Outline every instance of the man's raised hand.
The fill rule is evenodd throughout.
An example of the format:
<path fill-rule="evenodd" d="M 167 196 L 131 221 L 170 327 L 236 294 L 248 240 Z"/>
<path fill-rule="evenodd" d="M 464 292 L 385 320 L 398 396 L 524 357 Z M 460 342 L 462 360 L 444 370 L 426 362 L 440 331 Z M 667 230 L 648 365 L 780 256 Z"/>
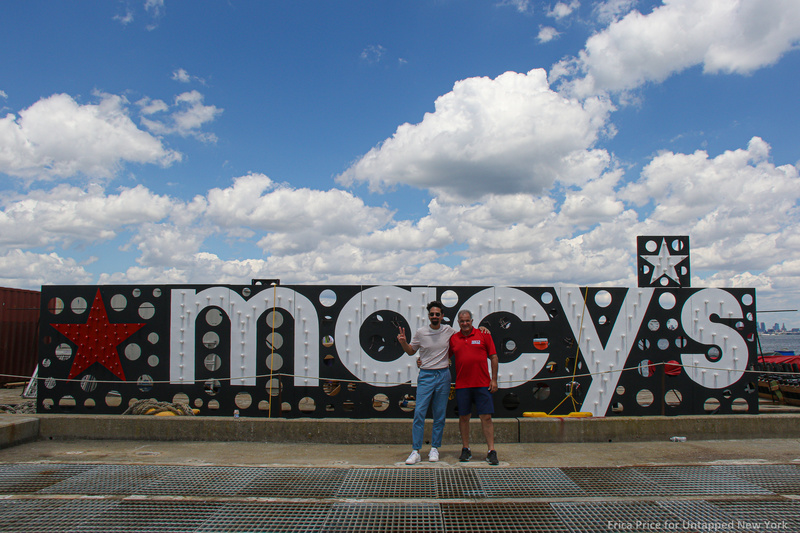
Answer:
<path fill-rule="evenodd" d="M 406 335 L 404 329 L 401 327 L 399 327 L 399 333 L 397 337 L 398 342 L 402 344 L 407 343 Z"/>

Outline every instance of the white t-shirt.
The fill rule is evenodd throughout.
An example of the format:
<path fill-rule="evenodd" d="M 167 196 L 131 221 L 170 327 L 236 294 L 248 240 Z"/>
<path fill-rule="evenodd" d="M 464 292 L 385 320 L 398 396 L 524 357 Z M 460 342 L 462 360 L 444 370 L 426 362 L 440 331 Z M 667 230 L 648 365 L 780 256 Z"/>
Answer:
<path fill-rule="evenodd" d="M 456 330 L 448 324 L 440 324 L 439 329 L 432 329 L 429 324 L 415 331 L 409 346 L 417 350 L 422 364 L 420 369 L 443 369 L 449 366 L 448 352 L 449 350 L 449 339 Z"/>

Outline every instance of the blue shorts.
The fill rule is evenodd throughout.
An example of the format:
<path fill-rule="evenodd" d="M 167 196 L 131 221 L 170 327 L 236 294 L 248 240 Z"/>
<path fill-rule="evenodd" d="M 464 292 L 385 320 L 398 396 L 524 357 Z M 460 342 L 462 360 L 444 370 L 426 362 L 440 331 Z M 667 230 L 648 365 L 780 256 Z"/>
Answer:
<path fill-rule="evenodd" d="M 459 416 L 471 415 L 472 411 L 472 403 L 476 405 L 478 415 L 489 414 L 494 414 L 493 398 L 487 387 L 474 387 L 472 388 L 466 388 L 456 389 L 456 399 Z"/>

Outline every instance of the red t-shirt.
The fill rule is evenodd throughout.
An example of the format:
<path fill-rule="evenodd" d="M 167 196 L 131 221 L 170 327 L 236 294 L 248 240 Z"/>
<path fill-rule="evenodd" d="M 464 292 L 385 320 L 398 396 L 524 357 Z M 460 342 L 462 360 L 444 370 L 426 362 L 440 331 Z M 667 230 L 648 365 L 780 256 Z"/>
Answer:
<path fill-rule="evenodd" d="M 469 335 L 464 336 L 460 330 L 451 336 L 449 341 L 450 351 L 455 363 L 456 373 L 456 388 L 487 387 L 491 386 L 491 379 L 489 371 L 489 357 L 497 353 L 491 335 L 483 333 L 478 329 L 473 328 Z"/>

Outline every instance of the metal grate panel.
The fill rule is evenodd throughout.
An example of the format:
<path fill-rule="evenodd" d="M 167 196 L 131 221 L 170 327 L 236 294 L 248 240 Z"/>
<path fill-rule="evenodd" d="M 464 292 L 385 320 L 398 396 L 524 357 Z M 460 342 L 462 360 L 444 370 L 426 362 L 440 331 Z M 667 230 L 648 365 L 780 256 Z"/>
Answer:
<path fill-rule="evenodd" d="M 659 501 L 655 504 L 673 514 L 674 524 L 680 524 L 682 531 L 702 529 L 723 533 L 758 533 L 753 529 L 748 527 L 743 524 L 739 524 L 728 514 L 710 502 L 699 500 L 674 500 L 670 501 Z"/>
<path fill-rule="evenodd" d="M 6 532 L 17 531 L 24 531 L 23 524 L 33 516 L 47 513 L 52 509 L 64 504 L 64 502 L 56 500 L 24 499 L 0 499 L 0 531 Z"/>
<path fill-rule="evenodd" d="M 572 531 L 584 533 L 609 533 L 609 531 L 624 531 L 628 533 L 648 533 L 672 531 L 682 531 L 677 527 L 669 527 L 675 522 L 675 518 L 668 512 L 651 502 L 610 502 L 568 503 L 550 503 L 557 514 Z"/>
<path fill-rule="evenodd" d="M 16 514 L 11 520 L 4 516 L 0 527 L 0 531 L 10 531 L 32 533 L 56 533 L 77 531 L 81 525 L 119 504 L 116 500 L 89 499 L 81 499 L 77 500 L 43 500 L 44 505 L 36 506 L 27 506 L 29 513 L 25 515 Z M 33 501 L 42 502 L 42 500 L 28 500 Z"/>
<path fill-rule="evenodd" d="M 638 471 L 666 489 L 672 494 L 679 495 L 772 495 L 772 492 L 730 474 L 720 468 L 708 466 L 669 466 L 667 467 L 637 467 Z"/>
<path fill-rule="evenodd" d="M 218 502 L 206 502 L 166 500 L 124 500 L 107 511 L 83 523 L 76 531 L 83 533 L 95 532 L 102 533 L 193 533 L 199 528 L 225 504 Z"/>
<path fill-rule="evenodd" d="M 469 533 L 512 532 L 537 532 L 556 533 L 568 532 L 570 531 L 548 503 L 482 503 L 444 503 L 440 504 L 445 531 Z"/>
<path fill-rule="evenodd" d="M 800 495 L 800 466 L 794 465 L 731 465 L 718 468 L 734 476 L 773 492 L 783 494 Z"/>
<path fill-rule="evenodd" d="M 435 474 L 433 469 L 354 469 L 349 471 L 337 493 L 337 497 L 352 498 L 435 498 L 437 494 L 435 482 Z"/>
<path fill-rule="evenodd" d="M 436 482 L 437 496 L 442 499 L 463 498 L 486 498 L 486 493 L 475 473 L 475 469 L 436 469 Z"/>
<path fill-rule="evenodd" d="M 165 472 L 165 467 L 153 465 L 100 465 L 41 490 L 40 493 L 49 494 L 115 495 L 126 495 L 135 494 L 139 490 L 151 483 Z"/>
<path fill-rule="evenodd" d="M 508 469 L 477 469 L 476 474 L 487 496 L 491 498 L 503 497 L 510 498 L 556 498 L 586 496 L 585 492 L 571 480 L 559 468 L 512 468 Z"/>
<path fill-rule="evenodd" d="M 317 503 L 283 502 L 231 502 L 207 520 L 196 532 L 201 533 L 227 533 L 258 532 L 267 531 L 276 533 L 289 532 L 312 532 L 320 531 L 333 504 Z"/>
<path fill-rule="evenodd" d="M 438 504 L 426 503 L 392 504 L 356 502 L 358 503 L 338 503 L 334 504 L 324 525 L 322 531 L 331 533 L 348 532 L 360 532 L 371 533 L 379 531 L 385 533 L 406 533 L 410 532 L 421 533 L 439 533 L 443 530 L 442 515 Z"/>
<path fill-rule="evenodd" d="M 651 497 L 664 496 L 669 493 L 662 487 L 633 468 L 589 468 L 578 467 L 574 468 L 565 468 L 561 471 L 566 475 L 590 496 L 639 497 Z"/>
<path fill-rule="evenodd" d="M 93 465 L 65 465 L 33 464 L 8 464 L 0 466 L 0 494 L 14 494 L 33 493 L 60 482 L 71 477 L 95 468 Z"/>
<path fill-rule="evenodd" d="M 140 488 L 136 493 L 138 494 L 171 496 L 177 494 L 188 496 L 233 496 L 261 473 L 261 469 L 253 468 L 201 466 L 196 467 L 175 467 L 167 468 L 164 473 L 151 483 Z"/>
<path fill-rule="evenodd" d="M 796 501 L 724 501 L 713 503 L 739 524 L 751 524 L 753 529 L 757 529 L 761 533 L 783 533 L 800 531 L 800 502 Z"/>
<path fill-rule="evenodd" d="M 245 486 L 236 493 L 240 496 L 249 496 L 293 498 L 331 498 L 336 495 L 343 483 L 348 471 L 344 469 L 330 468 L 264 468 Z"/>

